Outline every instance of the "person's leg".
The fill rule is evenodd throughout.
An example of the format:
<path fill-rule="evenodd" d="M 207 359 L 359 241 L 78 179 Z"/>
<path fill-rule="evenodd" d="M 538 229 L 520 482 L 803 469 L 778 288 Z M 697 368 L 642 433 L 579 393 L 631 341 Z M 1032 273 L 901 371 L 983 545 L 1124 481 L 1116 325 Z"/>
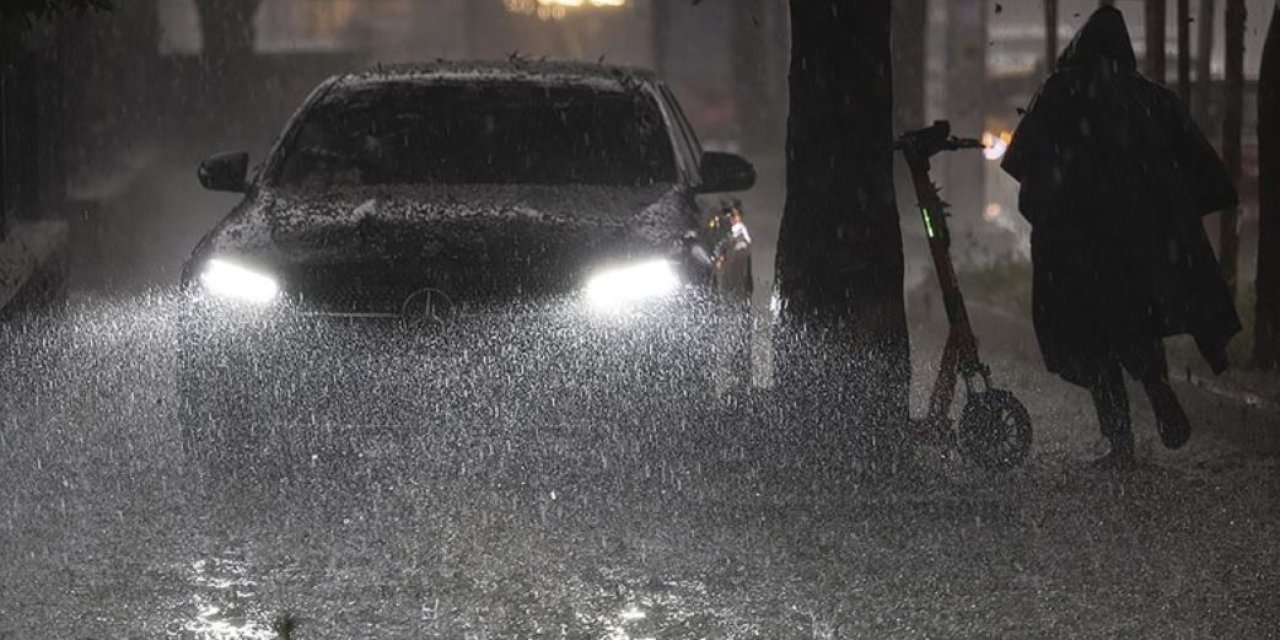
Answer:
<path fill-rule="evenodd" d="M 1180 448 L 1190 439 L 1191 427 L 1185 412 L 1171 386 L 1167 377 L 1144 380 L 1143 384 L 1156 416 L 1158 431 L 1163 443 L 1167 448 L 1174 449 Z"/>
<path fill-rule="evenodd" d="M 1163 444 L 1170 449 L 1180 448 L 1189 440 L 1191 431 L 1190 423 L 1169 381 L 1167 360 L 1162 339 L 1154 339 L 1145 341 L 1135 342 L 1131 351 L 1126 358 L 1125 366 L 1142 384 L 1150 401 L 1156 418 L 1158 431 Z"/>
<path fill-rule="evenodd" d="M 1110 444 L 1110 452 L 1098 461 L 1101 465 L 1112 466 L 1125 466 L 1132 465 L 1134 460 L 1134 443 L 1129 412 L 1129 405 L 1121 368 L 1117 362 L 1108 362 L 1101 367 L 1095 380 L 1089 389 L 1097 412 L 1101 433 Z"/>

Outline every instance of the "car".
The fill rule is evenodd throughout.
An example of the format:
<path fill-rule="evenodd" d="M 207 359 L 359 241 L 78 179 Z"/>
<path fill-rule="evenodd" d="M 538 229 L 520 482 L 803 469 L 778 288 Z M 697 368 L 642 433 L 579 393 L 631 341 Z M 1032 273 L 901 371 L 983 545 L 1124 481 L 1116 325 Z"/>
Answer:
<path fill-rule="evenodd" d="M 335 425 L 379 423 L 393 414 L 414 424 L 506 407 L 517 416 L 580 402 L 619 406 L 638 394 L 662 404 L 674 396 L 712 402 L 727 389 L 750 385 L 751 242 L 741 205 L 728 194 L 752 188 L 755 168 L 738 155 L 703 151 L 670 90 L 648 71 L 604 65 L 513 61 L 500 63 L 439 63 L 377 69 L 332 77 L 319 85 L 285 127 L 268 156 L 251 175 L 246 152 L 216 154 L 199 165 L 198 178 L 206 189 L 243 193 L 243 199 L 201 239 L 183 269 L 177 379 L 183 439 L 189 450 L 257 445 L 263 437 L 299 443 Z"/>

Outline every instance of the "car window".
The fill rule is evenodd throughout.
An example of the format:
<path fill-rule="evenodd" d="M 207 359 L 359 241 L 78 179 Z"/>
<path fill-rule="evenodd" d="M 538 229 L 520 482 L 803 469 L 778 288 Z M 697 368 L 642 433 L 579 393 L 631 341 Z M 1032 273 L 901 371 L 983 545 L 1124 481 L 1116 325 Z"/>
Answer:
<path fill-rule="evenodd" d="M 662 91 L 668 103 L 669 103 L 676 122 L 677 128 L 685 142 L 688 146 L 695 161 L 700 160 L 702 149 L 699 141 L 695 133 L 689 124 L 678 101 L 667 86 L 663 86 Z"/>
<path fill-rule="evenodd" d="M 672 138 L 676 146 L 677 152 L 677 163 L 680 169 L 690 182 L 694 184 L 699 183 L 698 168 L 698 156 L 690 145 L 687 134 L 681 127 L 680 119 L 677 106 L 669 93 L 662 87 L 659 91 L 659 98 L 664 104 L 664 109 L 667 115 Z"/>
<path fill-rule="evenodd" d="M 587 86 L 552 86 L 510 83 L 425 84 L 383 83 L 338 91 L 326 95 L 304 113 L 271 181 L 277 185 L 298 186 L 489 183 L 639 185 L 676 181 L 675 155 L 656 99 L 640 91 L 610 90 Z"/>

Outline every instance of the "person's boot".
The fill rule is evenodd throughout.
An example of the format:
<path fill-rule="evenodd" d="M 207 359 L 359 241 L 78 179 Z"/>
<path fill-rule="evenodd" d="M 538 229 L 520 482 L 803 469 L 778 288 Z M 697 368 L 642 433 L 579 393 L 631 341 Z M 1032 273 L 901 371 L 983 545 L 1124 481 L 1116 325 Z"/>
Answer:
<path fill-rule="evenodd" d="M 1186 444 L 1191 434 L 1191 427 L 1188 419 L 1176 395 L 1167 380 L 1157 380 L 1144 384 L 1156 418 L 1158 432 L 1162 442 L 1168 449 L 1177 449 Z"/>
<path fill-rule="evenodd" d="M 1090 390 L 1095 407 L 1102 435 L 1110 444 L 1110 452 L 1092 461 L 1092 467 L 1100 469 L 1128 470 L 1136 467 L 1136 458 L 1134 452 L 1134 441 L 1130 423 L 1128 399 L 1121 373 L 1118 364 L 1103 369 L 1097 383 Z"/>
<path fill-rule="evenodd" d="M 1101 470 L 1111 470 L 1122 471 L 1131 470 L 1137 467 L 1137 463 L 1133 445 L 1131 440 L 1126 447 L 1123 443 L 1113 442 L 1109 451 L 1105 454 L 1094 459 L 1091 463 L 1091 467 Z"/>

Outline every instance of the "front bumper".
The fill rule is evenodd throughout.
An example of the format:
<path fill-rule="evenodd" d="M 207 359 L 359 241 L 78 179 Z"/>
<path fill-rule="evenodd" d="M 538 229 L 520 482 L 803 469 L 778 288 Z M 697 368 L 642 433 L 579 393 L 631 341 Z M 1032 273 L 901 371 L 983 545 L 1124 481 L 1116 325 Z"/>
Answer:
<path fill-rule="evenodd" d="M 507 311 L 492 309 L 461 314 L 442 324 L 374 314 L 315 314 L 294 308 L 251 309 L 231 308 L 193 299 L 183 316 L 179 341 L 179 389 L 185 401 L 214 409 L 253 407 L 253 413 L 277 423 L 327 423 L 368 424 L 411 421 L 457 420 L 503 413 L 516 416 L 568 411 L 633 410 L 708 397 L 717 368 L 742 342 L 741 327 L 713 305 L 683 299 L 626 314 L 596 314 L 573 301 Z"/>

